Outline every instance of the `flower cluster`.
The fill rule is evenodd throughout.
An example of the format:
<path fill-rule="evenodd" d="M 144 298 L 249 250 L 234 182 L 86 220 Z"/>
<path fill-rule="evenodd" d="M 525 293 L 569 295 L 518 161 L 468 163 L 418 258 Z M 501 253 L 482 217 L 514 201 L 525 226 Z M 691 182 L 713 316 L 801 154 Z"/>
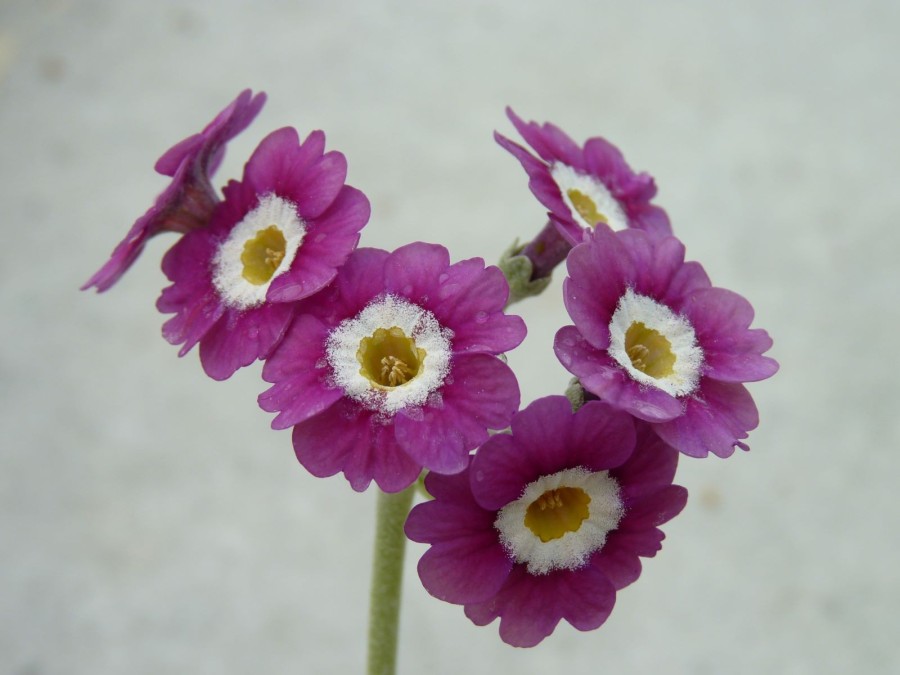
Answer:
<path fill-rule="evenodd" d="M 172 181 L 84 288 L 108 289 L 128 270 L 150 237 L 165 231 L 182 234 L 161 260 L 170 285 L 162 291 L 156 306 L 169 317 L 162 335 L 184 355 L 198 344 L 202 369 L 215 380 L 225 380 L 241 368 L 263 360 L 260 407 L 275 414 L 273 429 L 291 429 L 296 458 L 313 476 L 343 475 L 355 491 L 374 483 L 387 494 L 405 491 L 426 471 L 424 486 L 432 499 L 413 507 L 404 529 L 409 539 L 431 545 L 417 567 L 423 585 L 434 597 L 463 606 L 466 616 L 480 626 L 500 618 L 500 637 L 512 646 L 533 646 L 552 633 L 562 619 L 581 631 L 604 624 L 621 589 L 638 579 L 642 558 L 656 555 L 664 536 L 659 527 L 684 509 L 688 492 L 673 483 L 679 455 L 728 457 L 758 423 L 758 412 L 744 384 L 774 375 L 778 364 L 764 355 L 772 343 L 765 331 L 751 328 L 753 309 L 740 295 L 713 286 L 700 264 L 689 262 L 664 210 L 652 203 L 657 188 L 649 174 L 633 172 L 619 151 L 602 137 L 579 146 L 553 124 L 525 123 L 509 109 L 508 116 L 532 151 L 496 133 L 495 139 L 524 166 L 533 193 L 548 210 L 549 224 L 526 246 L 512 250 L 496 268 L 477 258 L 453 262 L 444 246 L 415 242 L 391 251 L 356 247 L 371 212 L 367 197 L 346 183 L 347 161 L 341 152 L 325 151 L 325 133 L 278 129 L 264 138 L 246 163 L 241 179 L 228 181 L 220 194 L 210 184 L 228 142 L 258 116 L 266 96 L 244 91 L 203 130 L 172 147 L 155 167 Z M 503 357 L 525 339 L 525 322 L 504 312 L 510 303 L 546 289 L 552 269 L 566 261 L 562 298 L 574 325 L 560 327 L 552 349 L 575 378 L 574 397 L 546 396 L 521 409 L 518 381 Z"/>
<path fill-rule="evenodd" d="M 754 310 L 742 296 L 713 286 L 700 264 L 685 261 L 685 246 L 675 237 L 665 211 L 650 203 L 657 190 L 652 177 L 632 172 L 620 152 L 603 138 L 591 138 L 581 148 L 556 126 L 524 122 L 508 109 L 509 118 L 536 154 L 496 133 L 496 141 L 522 163 L 532 192 L 549 211 L 549 226 L 505 263 L 513 288 L 542 290 L 554 266 L 565 260 L 568 272 L 562 298 L 575 325 L 560 328 L 553 347 L 559 360 L 576 378 L 576 391 L 583 406 L 573 414 L 568 398 L 542 398 L 515 416 L 510 434 L 494 436 L 480 448 L 462 475 L 429 475 L 424 484 L 435 499 L 412 509 L 405 531 L 411 539 L 432 545 L 418 564 L 422 583 L 435 597 L 464 606 L 466 615 L 479 626 L 500 618 L 500 638 L 515 646 L 533 646 L 551 633 L 562 618 L 580 631 L 599 627 L 611 612 L 617 591 L 634 581 L 640 573 L 639 556 L 654 556 L 664 536 L 658 527 L 679 513 L 686 503 L 687 491 L 672 484 L 679 455 L 728 457 L 758 423 L 757 410 L 743 383 L 765 379 L 776 372 L 778 363 L 762 354 L 773 344 L 765 331 L 750 328 Z"/>

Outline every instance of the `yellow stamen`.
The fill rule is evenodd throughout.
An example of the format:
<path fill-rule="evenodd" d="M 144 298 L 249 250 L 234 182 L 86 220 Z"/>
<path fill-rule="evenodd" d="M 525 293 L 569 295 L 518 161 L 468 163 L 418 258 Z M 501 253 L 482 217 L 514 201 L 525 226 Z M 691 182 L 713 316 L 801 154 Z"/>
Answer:
<path fill-rule="evenodd" d="M 361 366 L 359 372 L 378 388 L 393 388 L 406 384 L 418 374 L 426 354 L 425 350 L 417 348 L 414 340 L 406 336 L 402 329 L 395 326 L 389 329 L 379 328 L 372 335 L 361 340 L 357 354 L 357 359 Z"/>
<path fill-rule="evenodd" d="M 625 350 L 634 368 L 654 378 L 663 378 L 673 375 L 676 357 L 672 350 L 670 341 L 657 331 L 649 328 L 640 322 L 634 322 L 627 330 L 625 336 Z"/>
<path fill-rule="evenodd" d="M 394 387 L 407 382 L 413 376 L 413 371 L 405 362 L 394 356 L 386 356 L 381 359 L 381 379 L 383 383 L 386 379 L 388 386 Z"/>
<path fill-rule="evenodd" d="M 270 281 L 285 255 L 286 247 L 286 240 L 280 229 L 276 225 L 272 225 L 267 228 L 258 231 L 255 237 L 246 242 L 241 257 L 243 268 L 242 275 L 245 280 L 254 285 L 261 285 Z"/>
<path fill-rule="evenodd" d="M 567 196 L 578 213 L 583 219 L 593 227 L 600 223 L 608 224 L 608 220 L 606 216 L 598 210 L 594 201 L 589 197 L 575 188 L 567 190 Z"/>
<path fill-rule="evenodd" d="M 591 500 L 590 496 L 582 489 L 571 487 L 561 487 L 545 492 L 527 507 L 524 523 L 543 543 L 560 538 L 568 532 L 577 532 L 584 520 L 588 518 L 590 514 L 588 506 Z"/>

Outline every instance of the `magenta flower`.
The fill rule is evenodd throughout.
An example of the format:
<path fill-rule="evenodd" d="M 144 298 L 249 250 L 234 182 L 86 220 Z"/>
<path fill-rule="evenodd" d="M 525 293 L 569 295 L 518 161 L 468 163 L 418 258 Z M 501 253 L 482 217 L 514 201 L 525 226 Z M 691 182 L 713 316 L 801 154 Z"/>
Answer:
<path fill-rule="evenodd" d="M 201 133 L 190 136 L 169 149 L 156 163 L 155 169 L 158 173 L 173 178 L 170 184 L 157 198 L 153 206 L 135 222 L 123 240 L 117 245 L 108 261 L 82 286 L 81 291 L 94 286 L 99 293 L 108 290 L 127 271 L 140 254 L 147 240 L 163 231 L 184 233 L 206 226 L 219 199 L 210 181 L 222 160 L 227 142 L 246 128 L 260 111 L 266 99 L 264 92 L 254 95 L 249 89 L 244 91 L 215 118 Z"/>
<path fill-rule="evenodd" d="M 409 539 L 431 545 L 418 564 L 419 576 L 427 591 L 439 599 L 465 606 L 465 613 L 476 625 L 486 625 L 500 617 L 500 638 L 514 646 L 530 648 L 552 633 L 562 618 L 581 631 L 592 630 L 603 624 L 614 607 L 616 591 L 638 579 L 641 569 L 640 557 L 654 557 L 665 535 L 657 527 L 677 515 L 686 504 L 687 490 L 672 484 L 679 455 L 641 423 L 637 428 L 629 416 L 599 401 L 588 402 L 574 415 L 566 397 L 552 396 L 537 400 L 513 418 L 511 434 L 496 434 L 479 449 L 467 470 L 455 476 L 428 475 L 424 484 L 435 500 L 414 506 L 404 528 Z"/>
<path fill-rule="evenodd" d="M 567 260 L 569 276 L 564 285 L 565 305 L 575 324 L 558 330 L 554 346 L 558 358 L 586 389 L 608 403 L 650 423 L 663 440 L 689 456 L 702 457 L 711 452 L 723 458 L 731 455 L 736 447 L 749 449 L 742 441 L 758 424 L 758 410 L 743 383 L 767 379 L 779 369 L 775 360 L 761 355 L 773 345 L 765 330 L 749 328 L 755 312 L 743 296 L 712 286 L 703 268 L 696 262 L 684 262 L 684 245 L 674 237 L 652 236 L 637 230 L 614 232 L 605 227 L 596 229 L 592 239 L 572 250 Z"/>
<path fill-rule="evenodd" d="M 361 192 L 344 184 L 348 165 L 341 152 L 324 152 L 325 136 L 321 131 L 312 132 L 301 145 L 296 130 L 284 127 L 265 138 L 247 162 L 242 182 L 231 181 L 224 190 L 225 200 L 218 206 L 208 227 L 188 233 L 167 252 L 161 267 L 173 284 L 164 290 L 156 305 L 162 313 L 176 313 L 163 327 L 163 336 L 173 344 L 183 344 L 179 355 L 183 355 L 199 342 L 201 362 L 206 373 L 216 380 L 228 379 L 237 369 L 267 356 L 283 336 L 295 312 L 295 302 L 326 287 L 358 242 L 359 232 L 369 219 L 369 202 Z"/>
<path fill-rule="evenodd" d="M 664 210 L 650 203 L 657 191 L 653 178 L 646 173 L 634 174 L 619 150 L 601 137 L 588 138 L 582 149 L 561 130 L 552 124 L 525 123 L 508 107 L 507 115 L 520 134 L 536 153 L 537 158 L 520 145 L 495 132 L 495 140 L 519 160 L 529 177 L 529 188 L 546 208 L 562 235 L 573 245 L 577 245 L 600 222 L 615 230 L 636 228 L 663 234 L 671 234 L 671 226 Z"/>
<path fill-rule="evenodd" d="M 274 385 L 258 398 L 262 409 L 279 413 L 271 425 L 278 430 L 293 426 L 293 443 L 298 460 L 315 476 L 326 477 L 342 471 L 354 490 L 363 491 L 373 479 L 383 491 L 398 492 L 416 480 L 423 467 L 446 474 L 461 471 L 468 463 L 468 453 L 488 438 L 487 429 L 505 429 L 520 402 L 516 377 L 498 355 L 517 346 L 525 338 L 525 325 L 519 317 L 502 314 L 509 290 L 501 271 L 476 258 L 450 264 L 448 251 L 440 246 L 414 242 L 391 253 L 375 249 L 360 249 L 352 254 L 331 286 L 306 302 L 280 346 L 264 365 L 263 378 Z"/>

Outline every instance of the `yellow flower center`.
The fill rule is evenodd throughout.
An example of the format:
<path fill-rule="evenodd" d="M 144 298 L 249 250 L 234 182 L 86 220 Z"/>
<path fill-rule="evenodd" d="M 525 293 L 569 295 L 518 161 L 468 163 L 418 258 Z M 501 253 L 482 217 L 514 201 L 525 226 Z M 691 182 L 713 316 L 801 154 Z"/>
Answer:
<path fill-rule="evenodd" d="M 375 386 L 381 388 L 392 388 L 404 385 L 418 375 L 426 354 L 425 350 L 417 348 L 415 341 L 407 336 L 401 328 L 395 326 L 388 329 L 378 328 L 372 335 L 361 339 L 356 357 L 361 367 L 359 372 Z"/>
<path fill-rule="evenodd" d="M 589 197 L 575 188 L 567 190 L 567 195 L 572 204 L 580 216 L 593 227 L 600 223 L 608 224 L 608 220 L 606 216 L 598 210 L 594 201 Z"/>
<path fill-rule="evenodd" d="M 663 378 L 673 375 L 676 357 L 672 350 L 670 341 L 656 330 L 648 328 L 642 322 L 633 322 L 625 334 L 625 350 L 634 368 L 654 378 Z"/>
<path fill-rule="evenodd" d="M 272 225 L 267 228 L 258 231 L 255 237 L 246 242 L 240 259 L 243 266 L 242 276 L 246 281 L 257 286 L 262 285 L 270 281 L 285 255 L 286 247 L 286 239 L 280 229 L 276 225 Z"/>
<path fill-rule="evenodd" d="M 590 516 L 588 505 L 592 499 L 582 488 L 570 487 L 560 487 L 545 492 L 527 507 L 524 523 L 542 542 L 546 542 L 561 538 L 568 532 L 577 532 L 584 520 Z"/>

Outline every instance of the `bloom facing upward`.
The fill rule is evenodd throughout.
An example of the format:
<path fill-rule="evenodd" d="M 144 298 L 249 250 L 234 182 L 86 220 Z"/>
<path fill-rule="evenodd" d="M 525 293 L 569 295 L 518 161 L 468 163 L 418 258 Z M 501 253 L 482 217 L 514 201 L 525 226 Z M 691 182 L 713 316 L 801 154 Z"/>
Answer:
<path fill-rule="evenodd" d="M 285 128 L 267 135 L 246 164 L 242 182 L 231 181 L 224 190 L 225 200 L 217 207 L 209 227 L 188 233 L 166 254 L 161 267 L 173 284 L 164 290 L 157 303 L 160 312 L 176 314 L 163 327 L 163 335 L 173 344 L 182 344 L 181 356 L 199 342 L 201 361 L 207 374 L 218 380 L 227 378 L 239 368 L 267 355 L 283 335 L 295 311 L 295 302 L 327 286 L 356 245 L 370 212 L 368 200 L 361 192 L 344 184 L 347 168 L 345 157 L 339 152 L 324 152 L 325 136 L 316 130 L 301 144 L 295 129 Z"/>
<path fill-rule="evenodd" d="M 169 185 L 157 198 L 153 206 L 135 222 L 125 237 L 114 250 L 108 262 L 88 280 L 81 290 L 95 287 L 99 293 L 107 290 L 127 271 L 140 254 L 147 240 L 160 232 L 169 231 L 184 233 L 206 226 L 219 199 L 209 180 L 223 159 L 226 143 L 246 128 L 258 114 L 266 99 L 264 92 L 254 95 L 249 89 L 244 91 L 215 118 L 204 130 L 181 141 L 160 157 L 155 166 L 157 173 L 173 178 Z"/>
<path fill-rule="evenodd" d="M 758 423 L 758 414 L 751 396 L 741 383 L 765 379 L 777 372 L 777 362 L 763 355 L 773 344 L 765 330 L 749 328 L 755 313 L 747 300 L 730 291 L 713 287 L 700 264 L 684 261 L 684 245 L 674 237 L 655 237 L 636 230 L 613 232 L 605 227 L 597 229 L 589 241 L 573 249 L 567 260 L 569 276 L 564 283 L 565 306 L 576 325 L 559 329 L 553 346 L 559 359 L 587 391 L 647 422 L 668 443 L 687 455 L 702 457 L 711 452 L 723 458 L 732 454 L 735 446 L 748 449 L 742 441 Z"/>
<path fill-rule="evenodd" d="M 425 485 L 435 500 L 413 507 L 404 529 L 411 540 L 431 544 L 417 566 L 422 584 L 436 598 L 465 606 L 465 614 L 476 624 L 485 625 L 500 617 L 500 638 L 515 647 L 536 646 L 563 618 L 579 630 L 592 630 L 602 625 L 613 609 L 616 591 L 637 580 L 641 569 L 639 556 L 652 557 L 660 548 L 664 535 L 657 527 L 680 513 L 687 499 L 686 489 L 672 485 L 678 455 L 641 423 L 636 430 L 632 418 L 602 402 L 590 401 L 574 414 L 566 397 L 552 396 L 535 401 L 512 419 L 511 434 L 496 434 L 479 449 L 467 470 L 456 476 L 427 475 Z"/>
<path fill-rule="evenodd" d="M 588 139 L 582 148 L 561 130 L 550 123 L 542 125 L 522 120 L 508 107 L 507 115 L 520 134 L 538 156 L 533 155 L 520 145 L 497 133 L 494 139 L 519 160 L 529 177 L 529 186 L 536 197 L 549 211 L 561 234 L 573 245 L 580 243 L 585 234 L 602 222 L 615 230 L 631 227 L 664 234 L 671 234 L 671 226 L 664 210 L 650 203 L 656 192 L 655 181 L 646 173 L 634 174 L 619 150 L 603 138 L 596 137 Z"/>
<path fill-rule="evenodd" d="M 487 429 L 505 428 L 519 404 L 518 384 L 511 370 L 496 356 L 517 346 L 526 334 L 521 318 L 502 314 L 509 290 L 500 270 L 474 258 L 450 265 L 448 251 L 440 246 L 414 242 L 391 253 L 375 249 L 357 249 L 346 262 L 332 285 L 306 302 L 277 351 L 265 362 L 263 378 L 274 385 L 258 398 L 262 409 L 279 413 L 271 425 L 277 429 L 294 427 L 293 442 L 297 458 L 313 475 L 323 477 L 342 472 L 355 490 L 362 491 L 374 480 L 383 491 L 398 492 L 415 481 L 423 467 L 439 472 L 456 473 L 466 466 L 469 452 L 488 438 Z"/>

